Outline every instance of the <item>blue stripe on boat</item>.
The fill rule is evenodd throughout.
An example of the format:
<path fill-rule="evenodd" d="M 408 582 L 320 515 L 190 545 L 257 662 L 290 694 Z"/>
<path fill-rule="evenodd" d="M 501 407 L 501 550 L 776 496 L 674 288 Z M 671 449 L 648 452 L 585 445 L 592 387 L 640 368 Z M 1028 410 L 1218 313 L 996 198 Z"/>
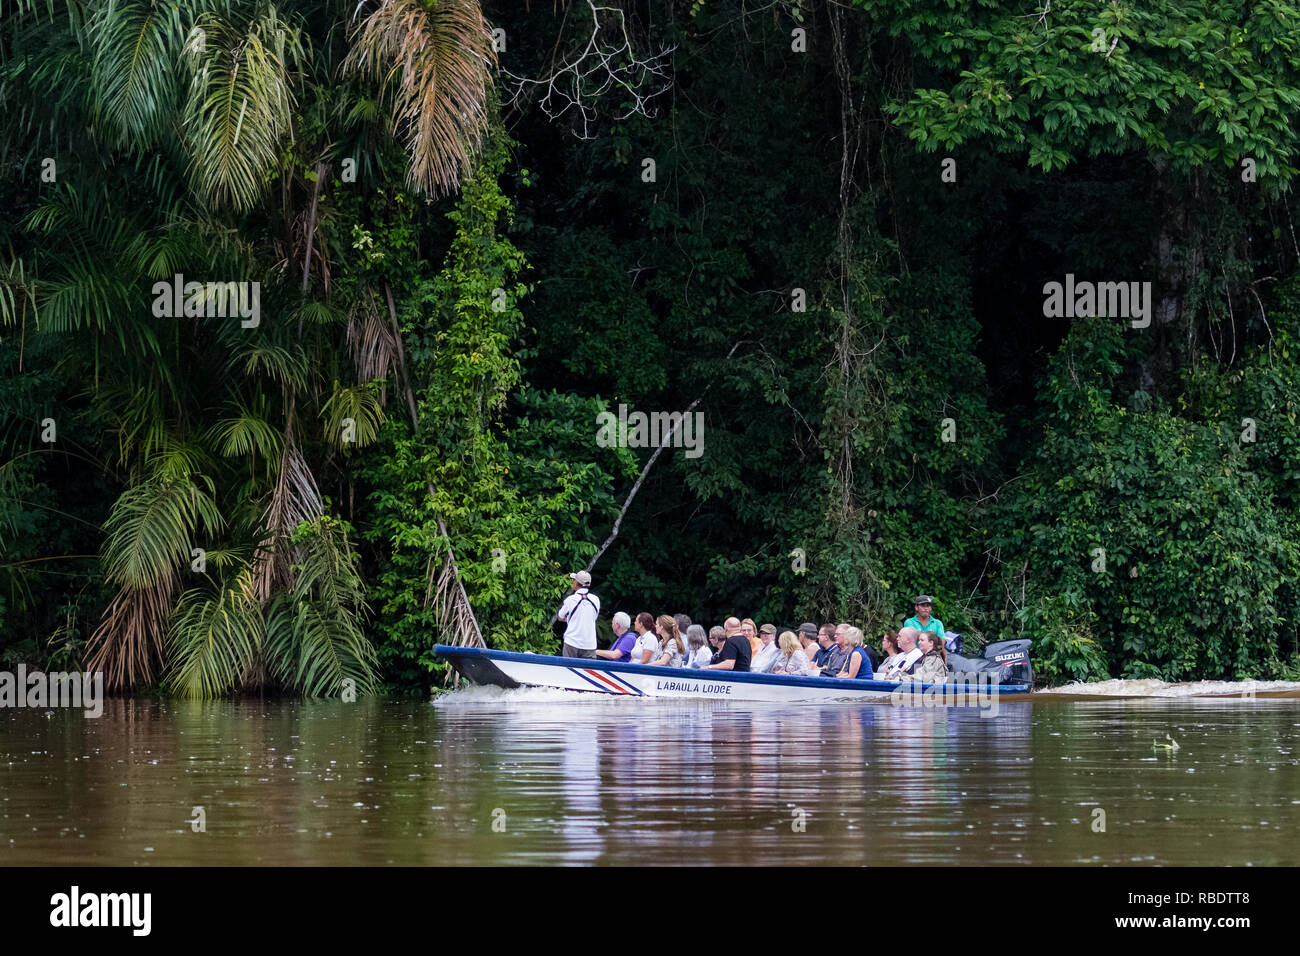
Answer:
<path fill-rule="evenodd" d="M 606 685 L 602 684 L 598 681 L 585 674 L 579 668 L 570 667 L 569 670 L 601 691 L 607 694 L 615 693 Z"/>
<path fill-rule="evenodd" d="M 624 679 L 613 673 L 608 673 L 607 676 L 617 684 L 625 688 L 630 695 L 643 696 L 645 694 L 634 685 Z"/>

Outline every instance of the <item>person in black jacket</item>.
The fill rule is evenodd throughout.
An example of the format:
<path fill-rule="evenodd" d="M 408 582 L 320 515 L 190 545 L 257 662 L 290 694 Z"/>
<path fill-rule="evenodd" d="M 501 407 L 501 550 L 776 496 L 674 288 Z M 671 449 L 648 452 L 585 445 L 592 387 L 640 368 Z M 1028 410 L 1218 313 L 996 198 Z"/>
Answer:
<path fill-rule="evenodd" d="M 751 650 L 749 641 L 745 635 L 739 631 L 733 631 L 725 640 L 717 654 L 715 654 L 707 669 L 731 670 L 746 672 L 750 671 L 751 657 Z"/>

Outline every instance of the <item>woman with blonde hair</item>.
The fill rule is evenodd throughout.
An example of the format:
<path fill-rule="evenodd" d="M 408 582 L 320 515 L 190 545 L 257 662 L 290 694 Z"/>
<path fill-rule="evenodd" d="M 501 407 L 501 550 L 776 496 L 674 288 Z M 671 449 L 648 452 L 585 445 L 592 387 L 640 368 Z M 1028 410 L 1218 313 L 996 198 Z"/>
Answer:
<path fill-rule="evenodd" d="M 779 635 L 778 644 L 780 655 L 771 673 L 792 676 L 811 676 L 812 672 L 810 663 L 807 656 L 794 632 L 784 631 Z"/>
<path fill-rule="evenodd" d="M 655 629 L 660 639 L 660 655 L 650 662 L 657 666 L 681 667 L 686 650 L 686 646 L 677 623 L 673 617 L 665 614 L 660 616 L 657 620 Z"/>
<path fill-rule="evenodd" d="M 742 634 L 748 639 L 751 647 L 751 654 L 756 655 L 761 650 L 762 642 L 759 636 L 757 626 L 753 619 L 746 618 L 742 620 L 740 629 Z"/>
<path fill-rule="evenodd" d="M 864 646 L 864 637 L 862 632 L 858 627 L 850 626 L 846 629 L 846 643 L 850 651 L 843 668 L 836 676 L 844 678 L 867 680 L 874 679 L 874 673 L 870 659 Z"/>

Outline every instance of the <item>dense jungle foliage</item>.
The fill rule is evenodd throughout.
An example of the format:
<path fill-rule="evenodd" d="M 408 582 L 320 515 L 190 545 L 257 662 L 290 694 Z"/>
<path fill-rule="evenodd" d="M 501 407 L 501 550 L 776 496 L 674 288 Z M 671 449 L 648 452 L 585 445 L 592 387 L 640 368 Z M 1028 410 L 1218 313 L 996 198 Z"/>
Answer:
<path fill-rule="evenodd" d="M 1027 636 L 1044 681 L 1148 676 L 1168 680 L 1300 677 L 1300 255 L 1293 184 L 1300 158 L 1300 7 L 1285 2 L 1006 0 L 554 0 L 3 0 L 0 36 L 0 665 L 103 668 L 112 687 L 203 697 L 259 690 L 308 695 L 427 689 L 439 672 L 431 646 L 480 632 L 492 647 L 555 651 L 551 619 L 573 570 L 590 565 L 606 610 L 683 612 L 710 624 L 733 612 L 778 624 L 848 619 L 875 633 L 910 616 L 916 591 L 935 595 L 935 615 L 976 642 Z M 598 444 L 597 415 L 629 410 L 702 413 L 703 453 Z M 1138 283 L 1120 316 L 1049 316 L 1047 284 Z M 188 283 L 258 283 L 254 309 L 215 309 L 213 290 Z"/>

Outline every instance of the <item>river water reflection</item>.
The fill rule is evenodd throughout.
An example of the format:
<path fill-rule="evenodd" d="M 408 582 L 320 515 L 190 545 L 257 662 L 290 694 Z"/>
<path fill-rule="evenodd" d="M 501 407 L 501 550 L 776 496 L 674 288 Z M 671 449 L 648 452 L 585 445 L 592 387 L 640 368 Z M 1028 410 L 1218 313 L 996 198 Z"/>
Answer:
<path fill-rule="evenodd" d="M 202 704 L 108 701 L 102 719 L 86 719 L 80 712 L 0 711 L 0 864 L 848 864 L 1053 864 L 1300 865 L 1300 700 L 1207 699 L 1045 700 L 1004 704 L 992 720 L 973 710 L 850 705 L 801 706 L 592 698 L 558 692 L 475 688 L 429 703 L 226 702 Z M 1152 749 L 1167 733 L 1180 743 L 1177 754 Z M 206 830 L 191 825 L 202 807 Z"/>

